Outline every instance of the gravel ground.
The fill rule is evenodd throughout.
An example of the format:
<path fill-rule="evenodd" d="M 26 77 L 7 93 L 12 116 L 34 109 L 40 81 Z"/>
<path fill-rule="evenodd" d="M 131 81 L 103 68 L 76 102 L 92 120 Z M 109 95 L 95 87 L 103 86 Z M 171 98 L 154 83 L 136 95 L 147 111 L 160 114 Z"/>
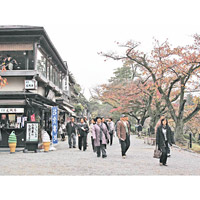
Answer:
<path fill-rule="evenodd" d="M 200 155 L 175 148 L 172 148 L 171 152 L 172 156 L 168 160 L 168 166 L 159 166 L 159 160 L 154 158 L 153 157 L 153 153 L 154 147 L 143 143 L 143 140 L 139 139 L 135 136 L 131 136 L 131 145 L 128 151 L 126 159 L 122 159 L 118 140 L 115 136 L 113 146 L 107 146 L 107 153 L 108 157 L 104 159 L 102 158 L 97 158 L 95 153 L 92 152 L 90 141 L 87 151 L 84 152 L 77 149 L 69 149 L 67 142 L 60 142 L 56 147 L 57 151 L 51 151 L 47 153 L 42 152 L 36 153 L 33 152 L 25 153 L 18 151 L 14 154 L 10 154 L 7 150 L 0 149 L 0 175 L 66 175 L 108 175 L 106 176 L 115 175 L 200 175 Z"/>

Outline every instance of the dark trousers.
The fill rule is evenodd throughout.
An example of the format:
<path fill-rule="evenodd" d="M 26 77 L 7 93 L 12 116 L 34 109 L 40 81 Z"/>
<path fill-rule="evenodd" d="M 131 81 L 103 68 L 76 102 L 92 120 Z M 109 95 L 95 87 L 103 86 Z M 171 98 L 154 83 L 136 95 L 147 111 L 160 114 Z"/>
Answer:
<path fill-rule="evenodd" d="M 102 152 L 102 157 L 106 157 L 106 152 L 105 148 L 106 150 L 106 145 L 104 144 L 102 144 L 101 140 L 100 142 L 100 146 L 98 146 L 96 147 L 97 151 L 97 157 L 100 157 L 101 155 Z"/>
<path fill-rule="evenodd" d="M 84 152 L 87 148 L 87 134 L 85 134 L 78 137 L 78 146 L 81 151 L 83 146 L 83 150 Z"/>
<path fill-rule="evenodd" d="M 165 141 L 165 147 L 161 147 L 161 151 L 162 153 L 160 159 L 160 163 L 165 164 L 166 164 L 167 160 L 167 154 L 169 147 L 168 148 L 168 143 L 169 142 Z"/>
<path fill-rule="evenodd" d="M 76 147 L 76 134 L 75 133 L 72 133 L 68 135 L 68 143 L 70 148 L 72 147 L 72 144 L 73 144 L 73 147 Z M 72 143 L 73 142 L 73 143 Z"/>
<path fill-rule="evenodd" d="M 129 149 L 130 145 L 130 135 L 126 134 L 126 140 L 124 141 L 120 140 L 121 146 L 122 157 L 123 156 L 125 156 L 128 149 Z"/>
<path fill-rule="evenodd" d="M 63 133 L 62 135 L 61 133 L 62 141 L 66 140 L 65 139 L 65 134 Z"/>
<path fill-rule="evenodd" d="M 110 147 L 112 145 L 113 141 L 113 131 L 108 133 L 111 135 L 110 136 Z"/>
<path fill-rule="evenodd" d="M 96 152 L 96 147 L 94 145 L 94 140 L 92 136 L 91 137 L 91 141 L 93 152 Z"/>

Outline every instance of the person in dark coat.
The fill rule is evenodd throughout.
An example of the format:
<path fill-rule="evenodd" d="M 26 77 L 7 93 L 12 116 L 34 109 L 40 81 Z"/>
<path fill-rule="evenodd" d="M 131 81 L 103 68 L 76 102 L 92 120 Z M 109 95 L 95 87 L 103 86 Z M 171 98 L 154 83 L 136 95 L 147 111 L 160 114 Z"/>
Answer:
<path fill-rule="evenodd" d="M 47 132 L 49 135 L 51 141 L 52 139 L 52 123 L 50 119 L 48 121 Z"/>
<path fill-rule="evenodd" d="M 68 136 L 68 140 L 69 148 L 72 148 L 72 139 L 73 141 L 73 148 L 76 148 L 76 124 L 74 122 L 74 117 L 71 117 L 71 121 L 67 123 L 66 128 L 66 129 Z"/>
<path fill-rule="evenodd" d="M 87 148 L 87 135 L 89 131 L 89 127 L 88 127 L 87 123 L 85 123 L 83 118 L 81 118 L 81 123 L 78 124 L 78 141 L 79 151 L 80 149 L 81 151 L 83 146 L 83 151 L 85 151 Z"/>
<path fill-rule="evenodd" d="M 172 136 L 171 129 L 168 124 L 168 120 L 165 118 L 161 120 L 161 125 L 157 128 L 156 139 L 156 145 L 158 145 L 158 149 L 162 152 L 160 159 L 160 163 L 161 167 L 162 165 L 167 166 L 167 154 L 169 146 L 169 145 L 172 146 L 172 138 L 171 140 Z"/>
<path fill-rule="evenodd" d="M 107 122 L 106 122 L 104 117 L 101 117 L 102 121 L 102 123 L 104 123 L 106 125 L 107 129 L 108 131 L 109 129 Z"/>
<path fill-rule="evenodd" d="M 110 146 L 112 146 L 113 141 L 113 137 L 115 133 L 115 125 L 111 117 L 108 119 L 107 125 L 108 124 L 109 129 L 108 129 L 110 136 Z"/>
<path fill-rule="evenodd" d="M 138 137 L 141 137 L 142 133 L 142 125 L 140 123 L 138 126 Z"/>

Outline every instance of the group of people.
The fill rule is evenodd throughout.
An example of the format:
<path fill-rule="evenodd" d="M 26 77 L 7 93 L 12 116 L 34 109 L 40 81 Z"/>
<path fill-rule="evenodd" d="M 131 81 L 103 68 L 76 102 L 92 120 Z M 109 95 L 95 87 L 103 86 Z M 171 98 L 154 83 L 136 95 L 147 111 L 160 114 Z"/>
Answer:
<path fill-rule="evenodd" d="M 0 66 L 2 70 L 4 66 L 6 70 L 11 70 L 15 69 L 18 65 L 17 61 L 9 55 L 6 55 L 6 57 L 0 56 Z"/>
<path fill-rule="evenodd" d="M 76 148 L 76 138 L 78 134 L 78 146 L 79 150 L 81 150 L 86 151 L 88 146 L 88 138 L 92 139 L 91 140 L 92 147 L 93 151 L 97 154 L 97 157 L 107 158 L 106 148 L 108 144 L 109 145 L 112 146 L 113 142 L 113 138 L 116 134 L 119 139 L 119 141 L 121 145 L 121 149 L 122 157 L 126 159 L 126 153 L 130 146 L 130 132 L 131 128 L 130 123 L 128 120 L 127 116 L 123 115 L 122 115 L 120 119 L 115 123 L 117 124 L 114 123 L 112 118 L 108 118 L 106 121 L 104 117 L 98 117 L 91 119 L 90 124 L 88 122 L 86 117 L 80 119 L 80 123 L 76 123 L 74 117 L 70 117 L 70 122 L 68 122 L 65 127 L 64 122 L 61 122 L 60 129 L 62 139 L 64 142 L 65 138 L 64 129 L 65 129 L 68 136 L 68 142 L 69 148 Z"/>
<path fill-rule="evenodd" d="M 123 114 L 119 120 L 115 124 L 112 119 L 113 118 L 108 118 L 106 121 L 104 117 L 98 117 L 91 119 L 90 124 L 88 122 L 86 117 L 80 119 L 80 123 L 76 123 L 74 117 L 70 117 L 70 123 L 69 121 L 65 127 L 64 122 L 61 123 L 61 129 L 65 129 L 68 136 L 68 140 L 69 148 L 76 148 L 76 138 L 78 134 L 78 146 L 79 150 L 86 151 L 88 146 L 88 138 L 92 139 L 91 140 L 92 148 L 94 153 L 96 153 L 98 157 L 106 158 L 107 156 L 106 149 L 107 145 L 112 146 L 113 142 L 113 138 L 115 135 L 118 137 L 121 148 L 121 152 L 122 158 L 126 158 L 126 154 L 130 146 L 130 139 L 131 125 L 129 121 L 127 116 Z M 156 144 L 158 148 L 161 152 L 160 160 L 159 164 L 162 166 L 167 166 L 167 158 L 170 154 L 170 146 L 175 143 L 173 137 L 173 133 L 168 123 L 168 120 L 163 115 L 158 122 L 155 128 L 156 138 Z M 62 141 L 66 137 L 64 136 L 64 130 L 62 134 Z"/>

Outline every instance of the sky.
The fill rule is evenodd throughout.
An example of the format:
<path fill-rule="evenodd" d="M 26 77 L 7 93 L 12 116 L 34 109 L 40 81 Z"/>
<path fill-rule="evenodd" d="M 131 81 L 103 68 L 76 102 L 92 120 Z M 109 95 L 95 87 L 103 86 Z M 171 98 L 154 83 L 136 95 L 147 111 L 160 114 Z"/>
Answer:
<path fill-rule="evenodd" d="M 141 50 L 148 52 L 151 50 L 153 43 L 153 37 L 163 42 L 167 37 L 172 45 L 184 45 L 192 42 L 191 34 L 200 33 L 199 14 L 198 0 L 192 0 L 188 1 L 170 0 L 151 0 L 153 1 L 143 0 L 138 1 L 130 0 L 103 0 L 99 1 L 95 0 L 71 0 L 65 1 L 61 0 L 53 1 L 41 1 L 43 0 L 27 1 L 21 0 L 15 1 L 11 0 L 9 8 L 1 9 L 1 14 L 0 25 L 24 25 L 43 26 L 63 60 L 67 61 L 69 69 L 74 75 L 76 80 L 81 86 L 87 99 L 91 96 L 89 90 L 101 84 L 106 83 L 113 73 L 113 70 L 122 66 L 122 62 L 109 60 L 105 62 L 103 57 L 97 54 L 100 52 L 110 52 L 112 51 L 121 53 L 123 50 L 116 45 L 115 41 L 123 43 L 129 40 L 133 40 L 141 42 Z"/>

